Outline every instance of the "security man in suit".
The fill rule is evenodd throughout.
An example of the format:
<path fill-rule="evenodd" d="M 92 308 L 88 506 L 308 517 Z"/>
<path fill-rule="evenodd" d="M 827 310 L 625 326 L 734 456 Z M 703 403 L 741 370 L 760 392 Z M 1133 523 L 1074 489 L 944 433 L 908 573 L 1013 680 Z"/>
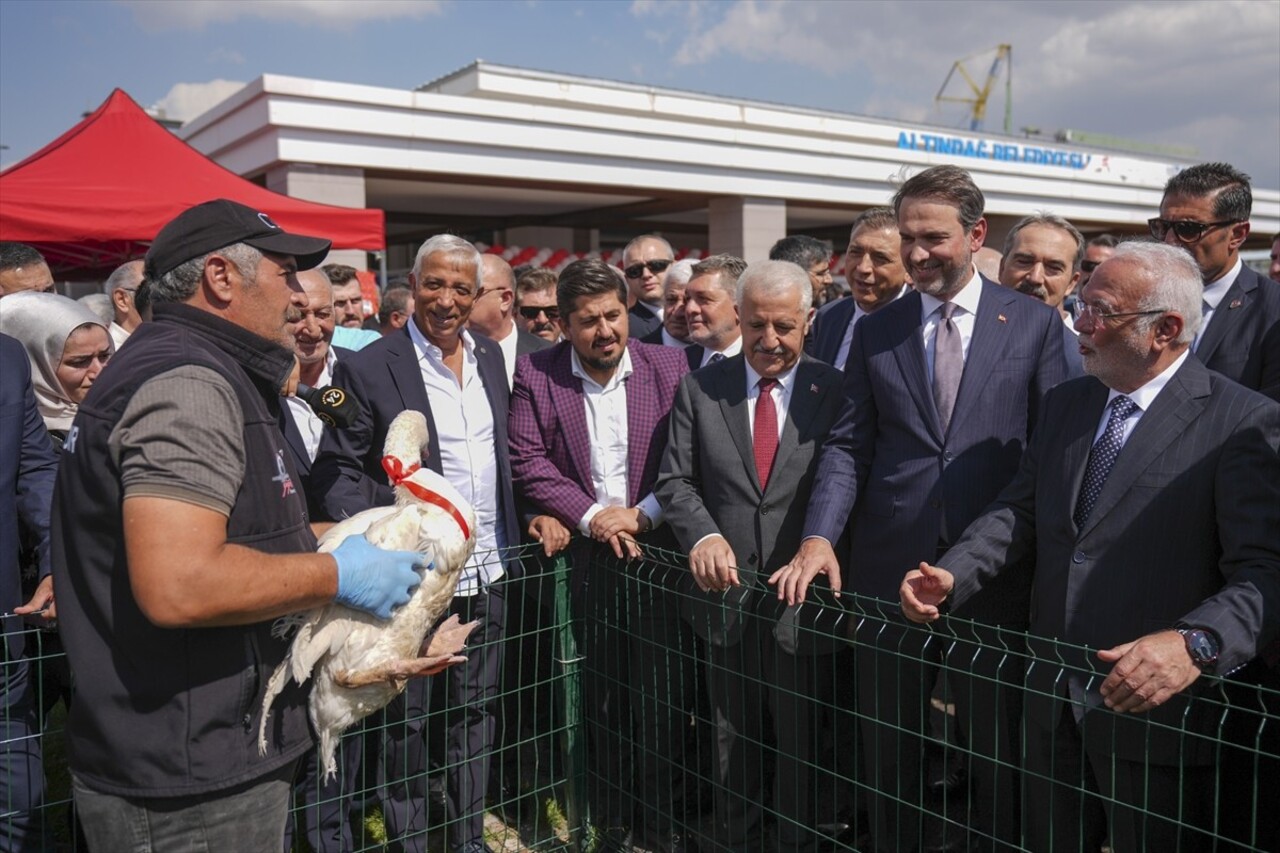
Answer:
<path fill-rule="evenodd" d="M 1187 168 L 1167 181 L 1158 216 L 1149 220 L 1150 233 L 1156 240 L 1185 249 L 1195 259 L 1203 279 L 1203 325 L 1191 348 L 1203 365 L 1276 400 L 1280 400 L 1280 283 L 1268 279 L 1243 264 L 1238 251 L 1249 234 L 1252 199 L 1249 177 L 1226 163 L 1206 163 Z"/>
<path fill-rule="evenodd" d="M 759 849 L 763 828 L 765 745 L 777 738 L 778 760 L 773 799 L 780 848 L 813 850 L 817 818 L 810 795 L 818 762 L 817 702 L 831 699 L 834 642 L 817 634 L 811 616 L 828 612 L 812 605 L 799 615 L 794 607 L 782 612 L 763 580 L 795 552 L 821 446 L 843 403 L 840 372 L 800 353 L 812 313 L 812 288 L 806 271 L 790 262 L 766 261 L 749 266 L 738 282 L 736 297 L 743 330 L 742 353 L 684 377 L 677 397 L 657 492 L 702 595 L 685 598 L 684 614 L 707 645 L 706 678 L 720 737 L 715 821 L 718 840 L 732 850 Z"/>
<path fill-rule="evenodd" d="M 836 591 L 848 575 L 852 591 L 866 597 L 858 638 L 858 694 L 869 778 L 876 780 L 871 817 L 874 842 L 879 850 L 913 850 L 921 843 L 923 722 L 938 664 L 947 664 L 959 725 L 969 735 L 969 776 L 974 782 L 967 823 L 975 834 L 1017 844 L 1016 781 L 1009 762 L 1017 746 L 1017 702 L 1021 676 L 1014 656 L 983 655 L 973 642 L 931 643 L 904 625 L 897 607 L 901 568 L 942 552 L 1012 478 L 1046 392 L 1066 376 L 1061 321 L 1055 309 L 980 277 L 971 258 L 985 238 L 984 197 L 966 171 L 949 165 L 926 169 L 903 184 L 894 198 L 903 260 L 916 290 L 857 323 L 846 369 L 845 408 L 823 450 L 797 556 L 769 579 L 789 605 L 801 601 L 812 578 L 824 573 Z M 969 603 L 972 618 L 1016 628 L 1025 626 L 1029 581 L 1012 578 Z M 842 567 L 833 546 L 848 523 L 852 547 Z"/>
<path fill-rule="evenodd" d="M 1096 270 L 1082 294 L 1078 325 L 1087 376 L 1064 384 L 1048 394 L 1041 423 L 1011 484 L 942 557 L 907 574 L 900 590 L 903 612 L 913 621 L 935 621 L 944 602 L 955 610 L 1009 573 L 1029 571 L 1022 557 L 1035 556 L 1026 709 L 1025 816 L 1029 849 L 1096 850 L 1106 835 L 1116 851 L 1210 849 L 1222 709 L 1217 686 L 1197 681 L 1202 673 L 1226 674 L 1245 664 L 1280 633 L 1280 406 L 1204 368 L 1188 349 L 1200 326 L 1201 275 L 1185 255 L 1164 245 L 1126 243 Z M 1275 810 L 1277 778 L 1260 773 L 1252 781 L 1251 812 Z M 1243 838 L 1250 848 L 1274 849 L 1275 839 Z"/>

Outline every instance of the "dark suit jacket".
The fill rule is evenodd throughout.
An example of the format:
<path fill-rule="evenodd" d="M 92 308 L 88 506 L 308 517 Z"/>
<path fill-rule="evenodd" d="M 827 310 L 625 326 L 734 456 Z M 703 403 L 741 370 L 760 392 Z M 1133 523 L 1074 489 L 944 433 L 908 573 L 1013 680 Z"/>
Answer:
<path fill-rule="evenodd" d="M 811 333 L 807 342 L 806 351 L 816 359 L 830 365 L 834 363 L 848 326 L 856 310 L 856 301 L 850 296 L 835 300 L 825 305 L 816 312 Z"/>
<path fill-rule="evenodd" d="M 973 334 L 949 430 L 942 435 L 927 373 L 921 327 L 921 294 L 912 291 L 857 324 L 846 370 L 844 408 L 823 451 L 805 522 L 805 535 L 822 535 L 835 544 L 848 519 L 852 535 L 846 589 L 895 602 L 904 572 L 959 535 L 1012 479 L 1045 393 L 1065 377 L 1062 325 L 1058 311 L 1036 300 L 984 279 Z M 1007 589 L 993 588 L 970 602 L 973 617 L 1001 623 L 1020 616 L 1016 602 L 1022 601 L 1021 621 L 1025 623 L 1026 579 L 1010 577 Z"/>
<path fill-rule="evenodd" d="M 596 499 L 591 476 L 589 439 L 581 380 L 572 374 L 570 342 L 565 341 L 521 360 L 515 373 L 510 416 L 511 467 L 517 490 L 540 511 L 554 516 L 573 530 Z M 676 388 L 687 368 L 683 354 L 673 348 L 630 341 L 628 345 L 633 371 L 626 383 L 628 419 L 628 506 L 633 506 L 653 490 L 668 434 L 668 422 Z"/>
<path fill-rule="evenodd" d="M 290 407 L 282 402 L 279 407 L 278 422 L 285 441 L 286 447 L 298 476 L 298 483 L 306 500 L 309 515 L 314 519 L 326 517 L 320 496 L 313 487 L 311 481 L 311 473 L 313 461 L 308 452 L 306 443 L 290 413 Z M 352 355 L 357 351 L 339 347 L 332 347 L 336 362 Z"/>
<path fill-rule="evenodd" d="M 1249 388 L 1256 390 L 1280 402 L 1280 284 L 1244 266 L 1214 313 L 1197 346 L 1196 356 L 1206 366 Z"/>
<path fill-rule="evenodd" d="M 684 353 L 688 364 L 689 370 L 692 371 L 700 369 L 706 352 L 705 347 L 697 344 L 691 344 L 684 349 Z"/>
<path fill-rule="evenodd" d="M 816 471 L 819 451 L 842 405 L 842 376 L 838 370 L 805 356 L 796 368 L 792 396 L 767 489 L 762 489 L 757 476 L 747 402 L 745 360 L 740 354 L 691 374 L 682 379 L 671 418 L 670 434 L 656 491 L 681 549 L 687 553 L 702 537 L 718 533 L 727 540 L 737 559 L 741 586 L 722 593 L 692 593 L 683 600 L 683 612 L 700 636 L 716 646 L 737 644 L 743 632 L 742 608 L 781 618 L 774 634 L 789 653 L 830 650 L 810 631 L 821 614 L 829 624 L 841 611 L 809 604 L 782 611 L 764 581 L 798 550 L 805 506 Z"/>
<path fill-rule="evenodd" d="M 541 337 L 528 332 L 522 328 L 517 326 L 517 342 L 516 349 L 517 359 L 521 356 L 554 346 L 551 342 Z"/>
<path fill-rule="evenodd" d="M 662 326 L 662 320 L 655 312 L 642 302 L 637 301 L 633 307 L 628 311 L 629 323 L 628 337 L 638 340 Z"/>
<path fill-rule="evenodd" d="M 1245 663 L 1280 630 L 1280 406 L 1207 370 L 1192 355 L 1159 394 L 1126 441 L 1083 529 L 1077 529 L 1072 518 L 1091 447 L 1109 391 L 1092 376 L 1065 383 L 1047 397 L 1042 420 L 1013 482 L 939 562 L 958 579 L 952 602 L 963 604 L 1024 556 L 1035 555 L 1031 633 L 1073 645 L 1031 642 L 1039 662 L 1028 667 L 1027 710 L 1040 725 L 1051 729 L 1062 706 L 1044 697 L 1068 695 L 1085 705 L 1083 731 L 1095 746 L 1128 759 L 1172 763 L 1181 755 L 1192 761 L 1208 761 L 1208 745 L 1182 731 L 1217 732 L 1219 706 L 1191 708 L 1179 697 L 1144 715 L 1116 715 L 1104 709 L 1097 688 L 1110 667 L 1076 645 L 1106 649 L 1179 624 L 1211 628 L 1222 641 L 1218 671 L 1225 674 Z M 1216 690 L 1201 680 L 1190 689 Z M 1059 660 L 1071 667 L 1063 678 Z"/>
<path fill-rule="evenodd" d="M 30 363 L 22 343 L 9 336 L 0 335 L 0 612 L 12 613 L 14 608 L 26 603 L 19 566 L 20 524 L 35 545 L 40 579 L 50 574 L 50 513 L 58 460 L 37 407 L 31 383 Z M 9 661 L 22 655 L 27 627 L 20 618 L 10 616 L 0 621 L 0 631 L 8 646 Z"/>
<path fill-rule="evenodd" d="M 418 357 L 407 327 L 337 361 L 332 384 L 345 389 L 360 408 L 353 426 L 345 429 L 326 428 L 311 473 L 311 482 L 319 497 L 326 518 L 341 519 L 371 507 L 394 504 L 394 495 L 380 462 L 390 421 L 405 409 L 416 409 L 425 415 L 430 434 L 428 454 L 422 464 L 442 474 L 438 434 L 418 362 Z M 507 380 L 500 347 L 490 339 L 473 333 L 478 371 L 488 397 L 494 421 L 494 442 L 498 466 L 498 507 L 507 545 L 513 548 L 520 543 L 520 526 L 514 503 L 507 437 L 508 403 Z M 518 572 L 518 559 L 505 560 L 508 573 Z"/>

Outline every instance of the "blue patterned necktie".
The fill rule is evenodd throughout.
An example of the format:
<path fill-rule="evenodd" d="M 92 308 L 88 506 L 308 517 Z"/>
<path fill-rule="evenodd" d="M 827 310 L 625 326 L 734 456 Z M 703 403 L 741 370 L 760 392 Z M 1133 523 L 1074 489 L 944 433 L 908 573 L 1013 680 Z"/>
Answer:
<path fill-rule="evenodd" d="M 708 361 L 708 365 L 717 363 L 726 357 L 721 353 L 718 352 L 711 355 Z"/>
<path fill-rule="evenodd" d="M 1125 421 L 1137 409 L 1137 405 L 1128 397 L 1118 396 L 1111 402 L 1111 411 L 1102 435 L 1091 449 L 1073 518 L 1078 529 L 1082 528 L 1087 521 L 1121 449 Z"/>

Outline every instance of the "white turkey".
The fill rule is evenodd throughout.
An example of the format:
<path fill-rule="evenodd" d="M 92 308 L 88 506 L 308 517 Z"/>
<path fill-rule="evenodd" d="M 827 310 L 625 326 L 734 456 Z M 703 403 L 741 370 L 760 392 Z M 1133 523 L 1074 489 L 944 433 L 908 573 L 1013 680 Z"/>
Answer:
<path fill-rule="evenodd" d="M 330 552 L 349 536 L 363 533 L 371 544 L 384 549 L 430 553 L 435 568 L 419 570 L 423 578 L 408 602 L 383 621 L 362 611 L 333 603 L 286 620 L 285 628 L 299 626 L 288 653 L 272 675 L 264 697 L 259 734 L 259 750 L 265 753 L 269 709 L 290 676 L 299 684 L 312 680 L 308 711 L 319 740 L 319 757 L 327 779 L 336 773 L 334 751 L 343 730 L 385 706 L 402 691 L 410 677 L 427 675 L 466 659 L 457 654 L 476 623 L 460 625 L 455 615 L 438 627 L 426 649 L 423 638 L 449 606 L 462 569 L 475 547 L 475 518 L 473 509 L 442 476 L 419 465 L 429 440 L 425 418 L 419 411 L 404 411 L 393 420 L 385 440 L 383 464 L 396 491 L 395 505 L 369 509 L 334 525 L 319 540 L 318 552 Z"/>

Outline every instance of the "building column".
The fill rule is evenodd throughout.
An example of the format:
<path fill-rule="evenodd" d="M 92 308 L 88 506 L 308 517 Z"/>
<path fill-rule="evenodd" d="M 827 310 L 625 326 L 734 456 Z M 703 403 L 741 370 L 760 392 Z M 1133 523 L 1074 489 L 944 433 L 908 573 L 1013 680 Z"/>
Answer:
<path fill-rule="evenodd" d="M 295 198 L 348 208 L 366 208 L 365 180 L 363 168 L 324 166 L 306 163 L 285 163 L 267 171 L 265 175 L 266 188 Z M 342 263 L 363 271 L 368 269 L 367 253 L 363 250 L 333 250 L 324 263 Z"/>
<path fill-rule="evenodd" d="M 708 207 L 709 232 L 708 249 L 713 254 L 725 253 L 739 256 L 749 262 L 767 259 L 769 250 L 777 240 L 786 236 L 786 201 L 779 199 L 736 197 L 719 197 L 710 199 Z"/>

